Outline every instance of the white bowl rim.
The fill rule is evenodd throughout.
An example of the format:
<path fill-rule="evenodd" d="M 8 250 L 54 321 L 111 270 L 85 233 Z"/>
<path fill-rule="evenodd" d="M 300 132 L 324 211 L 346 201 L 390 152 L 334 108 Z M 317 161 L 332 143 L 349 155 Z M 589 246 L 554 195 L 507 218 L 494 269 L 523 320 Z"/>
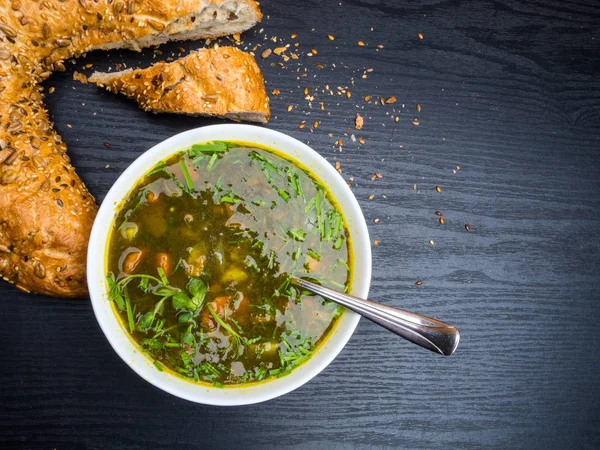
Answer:
<path fill-rule="evenodd" d="M 103 332 L 116 353 L 139 375 L 153 385 L 178 397 L 202 404 L 229 406 L 251 404 L 266 401 L 295 390 L 310 380 L 328 366 L 344 347 L 352 335 L 361 317 L 349 310 L 344 313 L 333 331 L 309 360 L 282 378 L 236 387 L 220 388 L 185 380 L 166 371 L 161 372 L 155 368 L 149 357 L 138 349 L 114 313 L 107 297 L 105 282 L 105 260 L 108 232 L 118 205 L 144 174 L 157 163 L 195 143 L 218 140 L 242 141 L 271 147 L 299 161 L 310 169 L 330 190 L 342 209 L 351 234 L 354 258 L 352 294 L 367 299 L 371 277 L 371 248 L 367 226 L 358 202 L 346 182 L 327 160 L 302 142 L 283 133 L 262 127 L 238 124 L 222 124 L 201 127 L 182 132 L 157 144 L 138 157 L 117 179 L 102 202 L 93 226 L 88 247 L 87 266 L 88 287 L 95 316 Z"/>

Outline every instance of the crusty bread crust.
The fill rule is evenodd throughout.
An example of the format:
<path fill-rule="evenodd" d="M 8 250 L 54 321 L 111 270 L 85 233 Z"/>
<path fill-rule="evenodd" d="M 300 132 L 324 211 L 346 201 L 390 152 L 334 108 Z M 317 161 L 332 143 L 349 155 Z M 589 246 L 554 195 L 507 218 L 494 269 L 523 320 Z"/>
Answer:
<path fill-rule="evenodd" d="M 159 62 L 146 69 L 130 70 L 112 73 L 96 72 L 87 80 L 115 93 L 121 93 L 134 100 L 146 111 L 175 113 L 193 115 L 226 117 L 235 120 L 245 120 L 266 123 L 270 116 L 269 101 L 260 69 L 251 55 L 233 47 L 219 47 L 215 49 L 203 49 L 170 63 Z"/>
<path fill-rule="evenodd" d="M 53 128 L 43 104 L 39 82 L 47 78 L 53 70 L 64 70 L 63 61 L 90 50 L 105 48 L 139 48 L 172 40 L 215 37 L 245 31 L 262 18 L 255 0 L 5 0 L 0 3 L 0 276 L 23 290 L 64 297 L 80 297 L 86 294 L 85 265 L 88 239 L 97 208 L 94 200 L 70 164 L 65 145 Z"/>

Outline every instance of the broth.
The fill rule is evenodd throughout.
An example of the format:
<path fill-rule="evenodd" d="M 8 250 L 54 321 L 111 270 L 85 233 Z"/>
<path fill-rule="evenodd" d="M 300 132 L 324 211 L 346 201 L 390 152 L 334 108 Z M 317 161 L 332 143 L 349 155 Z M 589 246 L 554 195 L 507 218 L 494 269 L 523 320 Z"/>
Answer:
<path fill-rule="evenodd" d="M 236 142 L 212 142 L 193 146 L 160 163 L 141 179 L 122 204 L 115 221 L 109 242 L 107 283 L 116 311 L 130 335 L 153 360 L 158 370 L 169 369 L 186 378 L 219 386 L 256 382 L 285 375 L 308 359 L 332 329 L 343 308 L 291 285 L 290 276 L 306 277 L 338 290 L 347 290 L 351 277 L 349 234 L 343 217 L 328 191 L 306 170 L 271 150 Z"/>

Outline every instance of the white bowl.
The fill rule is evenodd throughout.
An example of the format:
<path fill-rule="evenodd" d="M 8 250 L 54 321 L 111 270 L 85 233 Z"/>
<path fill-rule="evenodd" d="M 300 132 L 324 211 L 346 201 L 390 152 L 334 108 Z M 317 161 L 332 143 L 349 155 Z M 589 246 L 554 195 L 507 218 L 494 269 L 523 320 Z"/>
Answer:
<path fill-rule="evenodd" d="M 140 376 L 157 387 L 176 396 L 195 402 L 214 405 L 241 405 L 262 402 L 285 394 L 303 385 L 324 369 L 338 355 L 353 333 L 359 321 L 359 316 L 351 311 L 345 311 L 332 332 L 311 358 L 286 376 L 255 384 L 221 388 L 185 380 L 165 371 L 158 371 L 151 361 L 134 343 L 112 309 L 105 281 L 107 270 L 106 258 L 109 230 L 118 211 L 117 207 L 144 174 L 160 161 L 193 144 L 216 140 L 244 141 L 274 148 L 301 162 L 310 169 L 331 192 L 341 207 L 350 232 L 354 258 L 352 294 L 363 298 L 367 298 L 371 276 L 371 247 L 365 220 L 357 201 L 341 175 L 320 155 L 303 143 L 284 134 L 264 128 L 246 125 L 226 124 L 193 129 L 174 136 L 156 145 L 136 159 L 117 180 L 104 199 L 94 223 L 88 247 L 87 270 L 88 285 L 94 312 L 102 330 L 118 355 Z"/>

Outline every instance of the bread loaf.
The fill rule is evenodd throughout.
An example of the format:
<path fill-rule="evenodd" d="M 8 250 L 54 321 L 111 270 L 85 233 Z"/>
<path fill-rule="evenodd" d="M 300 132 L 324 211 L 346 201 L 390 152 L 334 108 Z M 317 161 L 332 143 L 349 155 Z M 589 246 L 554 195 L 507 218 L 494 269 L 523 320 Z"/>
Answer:
<path fill-rule="evenodd" d="M 233 47 L 220 47 L 196 51 L 185 57 L 169 63 L 158 63 L 146 69 L 128 70 L 112 73 L 95 72 L 88 80 L 115 93 L 121 93 L 134 100 L 146 111 L 175 113 L 202 116 L 217 116 L 239 121 L 244 120 L 265 123 L 269 120 L 269 100 L 265 90 L 263 77 L 254 59 L 251 55 Z"/>
<path fill-rule="evenodd" d="M 261 14 L 254 0 L 6 0 L 0 3 L 0 276 L 22 290 L 66 297 L 78 297 L 86 294 L 85 266 L 88 238 L 97 209 L 95 202 L 69 161 L 65 144 L 53 128 L 43 104 L 39 82 L 47 78 L 53 70 L 64 70 L 64 60 L 94 49 L 128 48 L 136 49 L 173 40 L 208 38 L 243 32 L 261 20 Z"/>

